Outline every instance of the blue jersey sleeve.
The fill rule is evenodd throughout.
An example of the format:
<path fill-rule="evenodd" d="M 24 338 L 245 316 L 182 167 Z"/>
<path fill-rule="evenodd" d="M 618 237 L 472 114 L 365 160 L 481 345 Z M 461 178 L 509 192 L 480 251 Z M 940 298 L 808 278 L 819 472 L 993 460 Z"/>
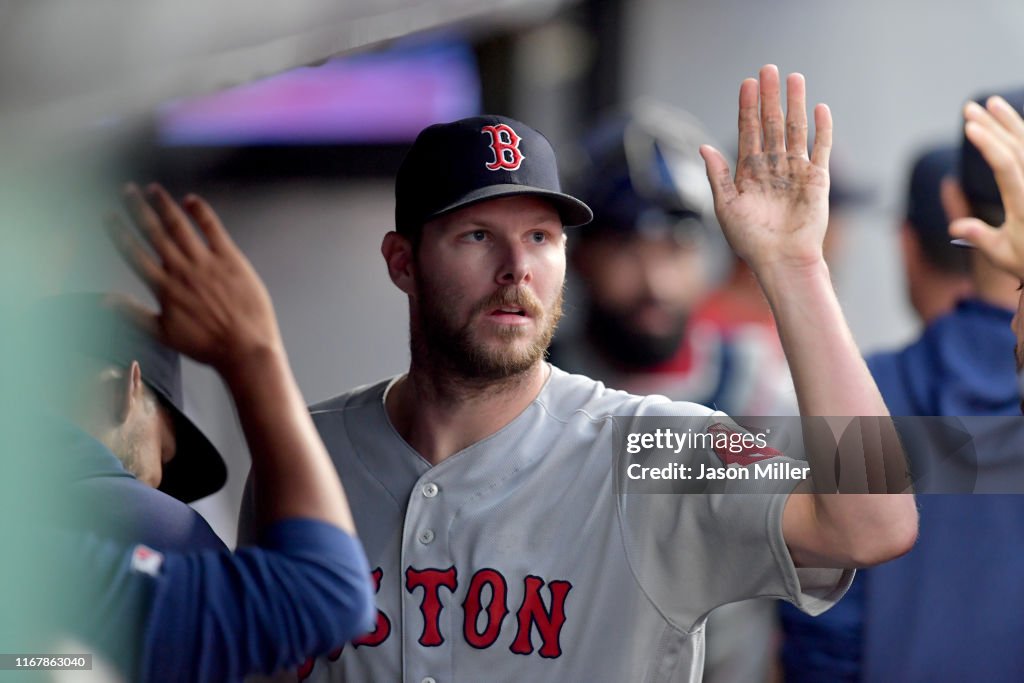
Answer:
<path fill-rule="evenodd" d="M 376 615 L 370 570 L 359 541 L 332 525 L 307 519 L 289 519 L 268 526 L 259 546 L 240 548 L 236 553 L 209 552 L 168 555 L 154 583 L 151 605 L 145 623 L 144 641 L 139 669 L 142 679 L 187 682 L 237 680 L 250 673 L 268 673 L 297 666 L 308 657 L 325 653 L 372 629 Z"/>
<path fill-rule="evenodd" d="M 62 552 L 72 552 L 83 572 L 67 592 L 81 597 L 69 623 L 72 631 L 122 670 L 129 680 L 198 682 L 207 681 L 240 681 L 246 675 L 296 667 L 307 658 L 323 654 L 373 629 L 376 613 L 371 575 L 363 549 L 356 539 L 331 524 L 305 519 L 289 519 L 269 525 L 259 545 L 237 550 L 162 553 L 142 545 L 131 546 L 92 535 L 59 537 Z"/>

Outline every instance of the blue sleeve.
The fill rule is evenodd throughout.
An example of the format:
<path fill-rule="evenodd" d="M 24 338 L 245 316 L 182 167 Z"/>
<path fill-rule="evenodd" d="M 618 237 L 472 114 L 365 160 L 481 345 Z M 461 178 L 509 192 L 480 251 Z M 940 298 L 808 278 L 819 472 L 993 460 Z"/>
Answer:
<path fill-rule="evenodd" d="M 158 575 L 153 580 L 152 604 L 145 621 L 144 641 L 138 670 L 142 680 L 195 682 L 240 680 L 249 673 L 268 673 L 297 666 L 308 657 L 323 654 L 372 629 L 376 614 L 370 570 L 362 548 L 356 539 L 330 524 L 306 519 L 289 519 L 268 526 L 259 545 L 235 551 L 167 554 Z"/>

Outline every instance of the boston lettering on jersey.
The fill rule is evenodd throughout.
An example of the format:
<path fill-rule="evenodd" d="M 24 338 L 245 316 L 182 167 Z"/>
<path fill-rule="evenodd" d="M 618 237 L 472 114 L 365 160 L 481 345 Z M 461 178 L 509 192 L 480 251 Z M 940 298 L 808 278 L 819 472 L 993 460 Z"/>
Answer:
<path fill-rule="evenodd" d="M 542 641 L 537 653 L 543 659 L 561 657 L 560 633 L 566 619 L 566 598 L 573 585 L 565 580 L 544 581 L 541 577 L 529 575 L 524 578 L 523 599 L 515 614 L 516 633 L 508 649 L 514 654 L 529 655 L 534 652 L 532 633 L 536 630 Z M 463 637 L 469 645 L 477 649 L 493 647 L 499 637 L 502 625 L 510 610 L 507 600 L 508 586 L 505 576 L 496 569 L 484 568 L 475 572 L 469 581 L 466 596 L 461 605 L 463 613 Z M 441 601 L 441 591 L 454 593 L 459 585 L 457 569 L 453 566 L 445 569 L 433 568 L 416 569 L 410 566 L 405 571 L 405 590 L 411 594 L 420 596 L 420 611 L 424 622 L 417 642 L 424 647 L 440 647 L 451 634 L 443 634 L 440 625 L 440 616 L 444 607 Z M 391 620 L 382 610 L 378 610 L 375 630 L 351 642 L 354 648 L 379 646 L 391 636 Z M 299 681 L 305 680 L 312 672 L 315 660 L 309 659 L 298 669 Z M 372 573 L 375 585 L 375 592 L 379 592 L 384 570 L 378 567 Z M 343 647 L 328 653 L 328 659 L 333 662 L 340 657 Z M 540 591 L 546 584 L 551 600 L 546 602 Z M 484 605 L 485 588 L 490 600 Z"/>

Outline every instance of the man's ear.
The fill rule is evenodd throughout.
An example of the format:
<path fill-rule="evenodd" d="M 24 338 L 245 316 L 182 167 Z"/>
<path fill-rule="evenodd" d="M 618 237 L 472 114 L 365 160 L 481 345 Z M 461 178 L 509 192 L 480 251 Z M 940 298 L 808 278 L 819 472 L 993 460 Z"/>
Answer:
<path fill-rule="evenodd" d="M 955 178 L 948 176 L 942 179 L 940 193 L 941 203 L 946 214 L 947 222 L 951 223 L 956 220 L 967 217 L 971 215 L 969 202 L 964 194 L 961 186 Z"/>
<path fill-rule="evenodd" d="M 382 240 L 381 252 L 386 262 L 391 280 L 400 290 L 409 295 L 413 294 L 415 290 L 415 263 L 412 244 L 408 238 L 394 231 L 389 231 Z"/>
<path fill-rule="evenodd" d="M 143 400 L 144 388 L 142 381 L 140 364 L 136 361 L 132 361 L 131 365 L 118 382 L 117 411 L 117 418 L 120 423 L 126 422 L 130 415 L 133 408 Z"/>

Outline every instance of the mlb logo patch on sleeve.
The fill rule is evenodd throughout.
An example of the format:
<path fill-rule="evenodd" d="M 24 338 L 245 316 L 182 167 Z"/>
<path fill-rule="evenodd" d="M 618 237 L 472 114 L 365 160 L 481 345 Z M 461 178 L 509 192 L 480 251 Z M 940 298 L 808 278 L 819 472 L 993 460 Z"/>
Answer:
<path fill-rule="evenodd" d="M 131 563 L 130 567 L 132 571 L 143 573 L 156 577 L 159 572 L 164 560 L 163 554 L 148 547 L 140 544 L 135 547 L 132 553 Z"/>

